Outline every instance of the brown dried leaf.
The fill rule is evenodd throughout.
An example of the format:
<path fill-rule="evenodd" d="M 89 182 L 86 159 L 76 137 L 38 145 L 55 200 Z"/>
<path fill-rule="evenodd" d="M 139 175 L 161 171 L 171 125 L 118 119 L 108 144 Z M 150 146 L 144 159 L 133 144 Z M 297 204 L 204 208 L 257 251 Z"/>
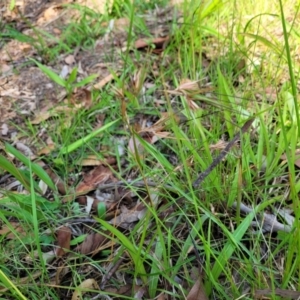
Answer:
<path fill-rule="evenodd" d="M 121 206 L 121 213 L 116 217 L 112 220 L 109 223 L 125 228 L 129 228 L 131 224 L 142 219 L 144 216 L 147 210 L 146 206 L 142 203 L 138 203 L 133 209 L 128 209 L 125 205 Z"/>
<path fill-rule="evenodd" d="M 18 222 L 10 222 L 11 227 L 20 235 L 18 236 L 24 237 L 28 235 L 30 233 Z M 0 230 L 0 235 L 6 235 L 6 238 L 12 240 L 16 238 L 16 236 L 7 225 L 3 225 L 1 229 Z"/>
<path fill-rule="evenodd" d="M 82 282 L 81 283 L 78 287 L 76 287 L 75 291 L 72 296 L 72 300 L 78 300 L 82 299 L 83 294 L 87 292 L 88 291 L 82 291 L 86 289 L 98 290 L 100 289 L 98 284 L 96 280 L 94 279 L 87 279 Z"/>
<path fill-rule="evenodd" d="M 189 79 L 182 79 L 179 85 L 176 89 L 177 91 L 186 92 L 199 92 L 200 88 L 199 87 L 198 81 L 192 81 Z"/>
<path fill-rule="evenodd" d="M 0 128 L 1 132 L 2 137 L 3 136 L 6 136 L 8 133 L 9 129 L 7 124 L 5 123 L 3 124 L 2 124 Z"/>
<path fill-rule="evenodd" d="M 136 49 L 140 49 L 148 47 L 155 44 L 156 48 L 163 48 L 164 44 L 169 41 L 169 36 L 165 36 L 167 37 L 161 37 L 146 39 L 138 39 L 135 43 L 135 47 Z"/>
<path fill-rule="evenodd" d="M 55 282 L 52 283 L 58 285 L 62 282 L 61 281 L 66 274 L 69 273 L 70 269 L 70 267 L 66 264 L 63 265 L 58 267 L 56 271 L 55 278 Z"/>
<path fill-rule="evenodd" d="M 65 62 L 69 65 L 73 65 L 76 61 L 74 55 L 69 55 L 65 58 Z"/>
<path fill-rule="evenodd" d="M 52 180 L 53 182 L 56 186 L 61 195 L 66 195 L 67 191 L 67 183 L 66 183 L 54 172 L 50 169 L 47 169 L 46 171 L 49 176 Z"/>
<path fill-rule="evenodd" d="M 96 84 L 94 86 L 95 89 L 100 89 L 102 88 L 108 83 L 114 79 L 114 75 L 112 74 L 107 75 L 106 77 L 101 80 Z"/>
<path fill-rule="evenodd" d="M 84 195 L 89 192 L 96 189 L 98 185 L 103 184 L 108 182 L 112 182 L 117 181 L 114 177 L 111 170 L 107 167 L 100 165 L 94 169 L 90 172 L 84 175 L 83 181 L 77 186 L 76 191 L 76 195 L 78 196 L 80 195 Z"/>
<path fill-rule="evenodd" d="M 89 155 L 88 157 L 84 159 L 77 163 L 75 164 L 78 164 L 82 166 L 91 166 L 108 165 L 112 165 L 116 163 L 116 158 L 114 157 L 109 157 L 102 159 L 100 158 L 96 155 Z"/>
<path fill-rule="evenodd" d="M 44 10 L 44 11 L 41 17 L 37 20 L 37 24 L 40 25 L 41 25 L 46 22 L 50 22 L 52 20 L 56 19 L 59 15 L 62 9 L 62 6 L 60 5 L 53 5 Z"/>
<path fill-rule="evenodd" d="M 208 298 L 206 295 L 202 281 L 202 280 L 199 275 L 199 277 L 196 281 L 194 285 L 190 291 L 186 298 L 188 300 L 208 300 Z"/>
<path fill-rule="evenodd" d="M 145 152 L 144 148 L 140 142 L 139 139 L 135 138 L 135 136 L 133 136 L 129 139 L 128 144 L 128 148 L 129 152 L 133 154 L 135 156 L 139 156 L 141 160 L 142 158 L 143 160 Z"/>
<path fill-rule="evenodd" d="M 90 233 L 86 238 L 83 243 L 76 247 L 75 251 L 77 251 L 81 253 L 82 254 L 91 254 L 95 255 L 98 252 L 102 250 L 101 246 L 102 246 L 106 243 L 108 239 L 103 235 L 99 233 Z M 110 232 L 105 232 L 106 235 L 110 234 L 108 233 Z"/>
<path fill-rule="evenodd" d="M 127 296 L 131 296 L 132 292 L 132 286 L 128 284 L 124 286 L 122 286 L 119 288 L 111 287 L 107 287 L 104 291 L 107 293 L 111 293 L 113 294 Z"/>
<path fill-rule="evenodd" d="M 70 100 L 69 99 L 69 103 L 73 104 L 74 107 L 76 111 L 83 108 L 88 109 L 92 106 L 92 92 L 84 88 L 79 88 L 81 89 L 77 89 L 76 92 L 73 93 Z"/>
<path fill-rule="evenodd" d="M 71 234 L 71 230 L 69 227 L 65 226 L 59 228 L 57 232 L 56 231 L 57 237 L 58 248 L 56 250 L 56 254 L 59 258 L 60 257 L 66 254 L 70 248 Z"/>
<path fill-rule="evenodd" d="M 219 140 L 218 142 L 209 146 L 210 150 L 214 151 L 217 150 L 222 150 L 226 147 L 228 143 L 223 140 Z"/>
<path fill-rule="evenodd" d="M 146 293 L 147 292 L 146 287 L 142 286 L 143 287 L 138 286 L 134 286 L 134 299 L 141 299 L 139 300 L 143 299 L 143 298 Z"/>
<path fill-rule="evenodd" d="M 295 159 L 294 164 L 298 167 L 300 168 L 300 149 L 297 149 L 295 153 Z M 284 153 L 285 154 L 281 155 L 280 159 L 283 160 L 284 164 L 287 160 L 287 155 Z"/>
<path fill-rule="evenodd" d="M 110 12 L 111 12 L 111 10 L 113 5 L 113 1 L 101 0 L 79 0 L 81 1 L 77 1 L 82 5 L 87 7 L 97 12 L 97 13 L 104 14 Z"/>
<path fill-rule="evenodd" d="M 279 289 L 275 289 L 274 291 L 270 289 L 264 289 L 262 290 L 256 290 L 255 295 L 255 299 L 261 299 L 262 296 L 270 296 L 275 294 L 275 295 L 286 298 L 293 299 L 299 299 L 300 295 L 300 291 L 296 291 Z"/>
<path fill-rule="evenodd" d="M 52 139 L 50 138 L 52 137 L 48 137 L 46 141 L 47 146 L 43 147 L 42 149 L 38 151 L 38 155 L 45 155 L 51 153 L 54 149 L 55 151 L 56 146 Z"/>

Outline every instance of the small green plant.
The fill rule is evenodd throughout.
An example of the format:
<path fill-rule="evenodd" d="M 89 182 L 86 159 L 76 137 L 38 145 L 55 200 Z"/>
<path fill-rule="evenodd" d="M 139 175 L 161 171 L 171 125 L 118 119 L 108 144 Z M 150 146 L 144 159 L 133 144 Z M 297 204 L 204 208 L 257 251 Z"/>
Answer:
<path fill-rule="evenodd" d="M 13 155 L 27 167 L 32 169 L 33 173 L 35 174 L 48 185 L 48 187 L 55 191 L 56 188 L 49 176 L 39 165 L 31 162 L 30 159 L 25 156 L 8 143 L 6 143 L 5 148 L 7 152 Z M 27 190 L 30 191 L 30 183 L 31 177 L 29 173 L 23 170 L 16 168 L 8 159 L 1 155 L 0 156 L 0 167 L 9 173 L 15 178 L 20 181 Z M 35 186 L 36 190 L 39 190 L 38 186 Z"/>
<path fill-rule="evenodd" d="M 78 71 L 76 67 L 72 70 L 70 74 L 66 80 L 64 79 L 49 68 L 33 59 L 32 59 L 44 74 L 46 75 L 53 81 L 59 85 L 65 88 L 67 93 L 68 99 L 69 99 L 75 88 L 83 87 L 84 86 L 90 83 L 96 78 L 99 76 L 95 74 L 91 75 L 78 82 L 76 82 L 77 76 L 77 71 Z"/>

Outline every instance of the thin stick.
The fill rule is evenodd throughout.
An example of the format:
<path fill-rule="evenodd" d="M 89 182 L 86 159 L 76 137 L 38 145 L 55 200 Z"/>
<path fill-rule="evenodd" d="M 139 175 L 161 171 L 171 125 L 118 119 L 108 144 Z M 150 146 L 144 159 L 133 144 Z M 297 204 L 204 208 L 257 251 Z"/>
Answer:
<path fill-rule="evenodd" d="M 240 131 L 233 138 L 220 153 L 213 161 L 207 169 L 199 175 L 197 179 L 194 181 L 193 186 L 195 188 L 199 186 L 204 180 L 215 168 L 224 158 L 227 154 L 231 147 L 235 144 L 242 134 L 246 132 L 254 121 L 254 117 L 253 119 L 248 120 L 243 126 Z"/>

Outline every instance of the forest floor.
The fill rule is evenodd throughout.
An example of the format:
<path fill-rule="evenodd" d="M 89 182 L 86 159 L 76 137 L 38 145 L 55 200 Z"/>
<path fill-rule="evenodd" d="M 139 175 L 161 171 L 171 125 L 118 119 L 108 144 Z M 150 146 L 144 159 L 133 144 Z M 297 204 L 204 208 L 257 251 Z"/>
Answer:
<path fill-rule="evenodd" d="M 116 1 L 107 7 L 103 1 L 63 0 L 15 1 L 5 0 L 0 7 L 0 299 L 201 299 L 300 299 L 300 211 L 299 190 L 300 147 L 299 88 L 299 46 L 300 29 L 298 8 L 289 0 L 276 3 L 224 4 L 221 0 L 174 3 L 167 1 Z"/>

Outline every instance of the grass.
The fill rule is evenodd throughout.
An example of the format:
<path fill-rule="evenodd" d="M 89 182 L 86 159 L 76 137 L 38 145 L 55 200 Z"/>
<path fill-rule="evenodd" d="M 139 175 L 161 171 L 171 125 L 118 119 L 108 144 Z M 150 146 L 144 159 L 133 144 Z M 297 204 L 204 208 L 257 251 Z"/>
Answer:
<path fill-rule="evenodd" d="M 192 274 L 195 266 L 201 266 L 196 277 L 201 276 L 207 299 L 254 299 L 257 290 L 269 289 L 269 299 L 280 299 L 277 290 L 300 290 L 299 270 L 299 184 L 296 151 L 299 147 L 299 114 L 297 88 L 299 63 L 294 59 L 299 38 L 298 9 L 288 10 L 290 1 L 271 3 L 261 1 L 255 5 L 249 2 L 196 1 L 182 4 L 183 18 L 180 26 L 172 23 L 173 37 L 160 56 L 135 50 L 131 43 L 141 35 L 150 36 L 149 32 L 140 32 L 141 16 L 149 6 L 141 2 L 134 5 L 117 1 L 111 14 L 101 16 L 76 6 L 81 13 L 80 22 L 69 24 L 62 32 L 66 50 L 78 46 L 88 50 L 106 32 L 100 24 L 115 16 L 128 18 L 130 22 L 126 51 L 120 54 L 113 48 L 116 57 L 109 57 L 106 62 L 121 60 L 122 68 L 114 71 L 114 79 L 100 90 L 91 90 L 92 105 L 76 108 L 72 96 L 76 90 L 94 81 L 93 75 L 77 79 L 78 72 L 75 68 L 67 79 L 63 79 L 44 65 L 61 51 L 61 41 L 48 50 L 43 58 L 43 43 L 36 44 L 43 36 L 30 43 L 39 48 L 43 63 L 35 62 L 47 76 L 66 89 L 68 101 L 63 110 L 39 124 L 21 127 L 34 143 L 36 150 L 47 146 L 46 139 L 38 135 L 40 128 L 45 128 L 55 147 L 50 153 L 32 162 L 13 147 L 6 144 L 5 156 L 0 156 L 0 167 L 20 182 L 26 191 L 2 192 L 0 219 L 3 227 L 8 227 L 13 236 L 0 235 L 0 261 L 1 299 L 71 299 L 77 293 L 81 299 L 94 299 L 101 294 L 116 299 L 134 299 L 138 293 L 144 294 L 144 299 L 154 299 L 160 295 L 174 299 L 192 299 L 188 295 L 196 281 Z M 92 215 L 93 223 L 77 225 L 76 220 L 92 218 L 74 198 L 74 187 L 80 182 L 82 173 L 92 170 L 80 163 L 93 154 L 100 160 L 113 156 L 117 163 L 106 165 L 116 179 L 132 192 L 131 200 L 121 199 L 111 214 L 109 203 L 98 204 Z M 199 174 L 205 170 L 224 147 L 220 141 L 229 142 L 251 116 L 255 119 L 251 128 L 230 151 L 226 157 L 198 187 L 193 185 Z M 291 232 L 269 232 L 263 222 L 262 213 L 275 214 L 280 222 L 287 225 L 287 220 L 277 214 L 279 208 L 292 210 L 293 221 Z M 71 246 L 67 247 L 65 257 L 55 257 L 53 251 L 57 246 L 56 233 L 62 225 L 72 229 Z M 76 249 L 91 232 L 103 237 L 103 242 L 96 247 L 93 254 Z M 56 189 L 58 177 L 54 179 L 39 165 L 42 161 L 69 187 L 63 196 Z M 151 143 L 155 135 L 142 125 L 142 121 L 152 124 L 160 119 L 162 128 L 153 128 L 154 134 L 165 136 Z M 130 210 L 134 221 L 118 225 L 117 213 Z M 44 195 L 41 190 L 43 181 L 51 189 Z M 253 210 L 246 215 L 242 209 L 243 203 Z M 21 34 L 5 35 L 11 38 L 24 38 Z M 14 226 L 14 222 L 22 223 L 23 231 Z M 114 197 L 123 192 L 115 188 Z M 9 161 L 11 154 L 16 159 Z"/>

